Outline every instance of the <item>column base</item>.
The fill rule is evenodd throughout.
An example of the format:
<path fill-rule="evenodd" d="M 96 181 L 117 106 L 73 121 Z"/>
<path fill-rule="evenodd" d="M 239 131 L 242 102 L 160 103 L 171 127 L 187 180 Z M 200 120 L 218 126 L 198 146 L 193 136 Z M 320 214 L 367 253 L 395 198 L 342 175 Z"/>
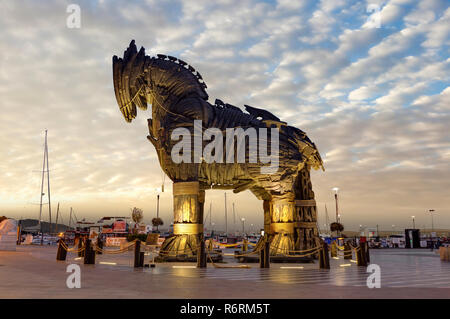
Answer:
<path fill-rule="evenodd" d="M 179 234 L 167 238 L 162 245 L 159 256 L 157 257 L 157 261 L 196 261 L 197 252 L 200 242 L 200 234 Z"/>

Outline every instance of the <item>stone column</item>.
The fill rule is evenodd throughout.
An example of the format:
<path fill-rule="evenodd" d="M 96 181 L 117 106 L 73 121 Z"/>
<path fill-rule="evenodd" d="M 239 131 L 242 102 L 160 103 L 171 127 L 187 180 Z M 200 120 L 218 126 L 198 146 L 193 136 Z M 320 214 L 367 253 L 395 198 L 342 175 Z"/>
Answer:
<path fill-rule="evenodd" d="M 160 257 L 166 260 L 177 260 L 184 261 L 194 259 L 203 234 L 203 209 L 205 197 L 205 191 L 200 189 L 198 180 L 193 182 L 173 182 L 173 195 L 174 225 L 173 236 L 166 239 L 161 248 Z"/>

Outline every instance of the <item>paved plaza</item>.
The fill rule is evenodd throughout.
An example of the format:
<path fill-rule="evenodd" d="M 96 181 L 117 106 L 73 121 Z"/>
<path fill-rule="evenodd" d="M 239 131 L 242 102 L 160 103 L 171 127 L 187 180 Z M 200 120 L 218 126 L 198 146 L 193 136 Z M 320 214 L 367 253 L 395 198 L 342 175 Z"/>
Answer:
<path fill-rule="evenodd" d="M 207 269 L 187 268 L 195 263 L 158 263 L 155 268 L 133 269 L 133 252 L 117 255 L 97 255 L 96 265 L 83 265 L 81 259 L 70 253 L 66 262 L 55 261 L 56 247 L 20 246 L 16 252 L 0 251 L 0 298 L 450 298 L 450 263 L 441 261 L 436 253 L 428 250 L 387 249 L 381 250 L 371 250 L 371 262 L 380 266 L 381 272 L 381 288 L 368 289 L 366 282 L 369 275 L 364 267 L 359 267 L 352 261 L 341 259 L 330 259 L 331 270 L 320 270 L 317 264 L 280 264 L 272 263 L 270 269 L 260 269 L 258 264 L 247 264 L 250 269 L 234 268 L 215 268 L 209 263 Z M 68 289 L 65 281 L 69 275 L 66 271 L 66 266 L 73 263 L 81 264 L 81 289 Z M 232 257 L 227 257 L 221 266 L 237 266 Z M 146 256 L 146 264 L 152 256 Z"/>

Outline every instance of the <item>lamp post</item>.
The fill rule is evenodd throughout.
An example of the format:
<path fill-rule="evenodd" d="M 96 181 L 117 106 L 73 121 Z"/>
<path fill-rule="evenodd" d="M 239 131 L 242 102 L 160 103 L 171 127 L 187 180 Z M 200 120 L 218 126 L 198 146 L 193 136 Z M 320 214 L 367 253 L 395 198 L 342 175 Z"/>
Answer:
<path fill-rule="evenodd" d="M 245 218 L 243 218 L 241 219 L 242 223 L 243 231 L 242 233 L 244 237 L 245 231 Z"/>
<path fill-rule="evenodd" d="M 160 204 L 159 206 L 160 200 L 160 192 L 164 191 L 163 190 L 162 188 L 156 188 L 157 196 L 157 217 L 159 221 L 159 208 Z M 159 225 L 156 226 L 157 230 L 156 230 L 159 234 Z"/>
<path fill-rule="evenodd" d="M 338 207 L 338 193 L 339 189 L 338 187 L 334 187 L 332 190 L 336 193 L 334 195 L 335 199 L 336 213 L 336 222 L 339 223 L 340 223 L 340 217 Z"/>
<path fill-rule="evenodd" d="M 415 229 L 415 216 L 411 216 L 413 223 L 413 229 Z"/>
<path fill-rule="evenodd" d="M 433 209 L 429 209 L 429 212 L 431 216 L 431 235 L 430 233 L 431 241 L 431 251 L 433 251 L 434 247 L 434 235 L 433 237 L 434 229 L 433 213 L 435 210 Z"/>
<path fill-rule="evenodd" d="M 395 225 L 392 225 L 393 235 L 395 232 Z"/>

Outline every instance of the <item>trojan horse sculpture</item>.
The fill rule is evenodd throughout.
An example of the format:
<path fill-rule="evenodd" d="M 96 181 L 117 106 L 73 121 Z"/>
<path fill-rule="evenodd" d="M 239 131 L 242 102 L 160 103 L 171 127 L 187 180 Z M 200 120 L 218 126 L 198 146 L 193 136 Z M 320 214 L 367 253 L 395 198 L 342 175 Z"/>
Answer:
<path fill-rule="evenodd" d="M 191 257 L 196 254 L 196 248 L 203 235 L 203 210 L 205 199 L 205 189 L 232 189 L 236 193 L 249 189 L 258 199 L 263 200 L 264 220 L 264 229 L 271 243 L 271 255 L 287 254 L 291 251 L 309 249 L 318 245 L 318 235 L 316 205 L 310 179 L 310 168 L 323 169 L 321 157 L 315 145 L 304 132 L 287 124 L 269 112 L 246 105 L 246 112 L 235 106 L 216 100 L 215 105 L 209 103 L 202 76 L 191 66 L 177 58 L 160 54 L 155 57 L 146 56 L 143 47 L 138 52 L 133 39 L 122 58 L 113 57 L 113 76 L 115 93 L 118 105 L 126 121 L 130 122 L 135 118 L 137 106 L 143 110 L 147 110 L 147 103 L 152 104 L 152 116 L 148 121 L 149 134 L 147 138 L 155 147 L 161 167 L 173 182 L 174 210 L 174 235 L 165 240 L 162 250 L 182 259 Z M 279 154 L 278 161 L 278 168 L 275 172 L 263 173 L 261 169 L 264 165 L 261 161 L 248 162 L 252 149 L 247 144 L 245 150 L 245 163 L 227 162 L 222 161 L 208 162 L 200 154 L 197 159 L 195 150 L 188 156 L 191 160 L 179 162 L 173 160 L 172 149 L 179 142 L 173 139 L 173 133 L 181 127 L 194 135 L 196 130 L 203 133 L 211 127 L 223 132 L 230 128 L 278 129 Z M 267 142 L 268 146 L 274 143 L 272 137 L 258 133 L 259 143 Z M 203 148 L 209 142 L 201 140 Z"/>

